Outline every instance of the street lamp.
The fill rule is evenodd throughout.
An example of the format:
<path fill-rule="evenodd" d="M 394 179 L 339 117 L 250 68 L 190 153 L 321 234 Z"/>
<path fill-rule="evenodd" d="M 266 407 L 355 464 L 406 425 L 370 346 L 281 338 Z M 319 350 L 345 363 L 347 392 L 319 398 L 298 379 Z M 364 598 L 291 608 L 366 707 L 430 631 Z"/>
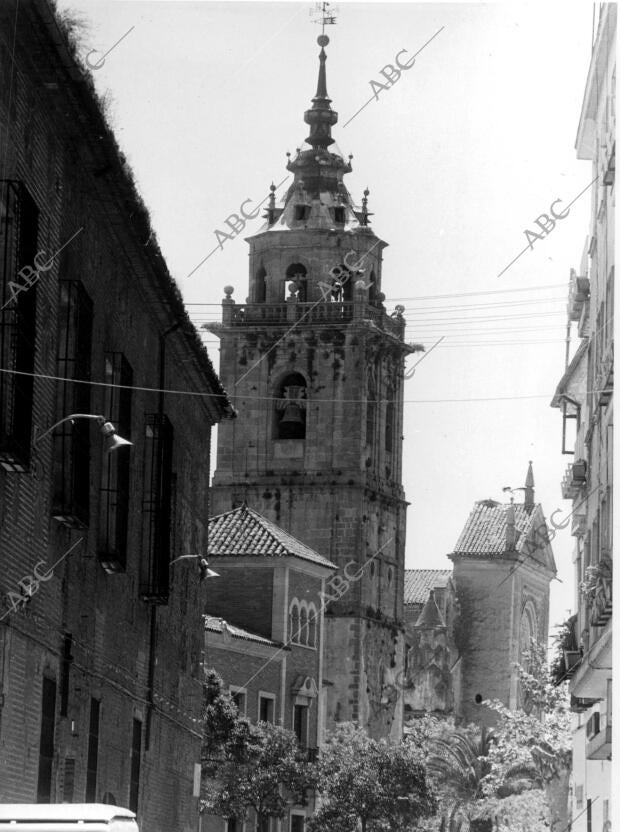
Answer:
<path fill-rule="evenodd" d="M 169 565 L 170 566 L 179 561 L 186 559 L 199 559 L 200 581 L 202 581 L 208 578 L 217 577 L 221 576 L 218 573 L 208 568 L 208 561 L 201 555 L 182 555 L 171 561 Z"/>
<path fill-rule="evenodd" d="M 116 431 L 115 426 L 102 415 L 86 414 L 78 414 L 72 414 L 60 420 L 34 439 L 34 443 L 38 442 L 53 431 L 57 427 L 63 423 L 69 421 L 73 423 L 75 419 L 88 419 L 97 421 L 104 438 L 104 443 L 108 453 L 113 451 L 123 446 L 133 445 L 132 442 L 121 437 Z"/>

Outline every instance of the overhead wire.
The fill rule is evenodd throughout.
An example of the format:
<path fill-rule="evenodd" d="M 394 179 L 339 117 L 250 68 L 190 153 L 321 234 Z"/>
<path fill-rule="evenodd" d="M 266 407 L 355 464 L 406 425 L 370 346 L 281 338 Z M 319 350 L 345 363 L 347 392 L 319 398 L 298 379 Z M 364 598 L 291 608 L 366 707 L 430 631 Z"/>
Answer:
<path fill-rule="evenodd" d="M 163 388 L 134 385 L 127 385 L 89 380 L 77 379 L 49 374 L 36 373 L 0 368 L 0 373 L 4 373 L 48 380 L 87 385 L 99 387 L 125 389 L 149 393 L 162 393 L 172 395 L 182 395 L 199 398 L 223 399 L 221 398 L 240 399 L 247 401 L 276 401 L 278 397 L 270 396 L 262 396 L 212 393 L 196 390 L 183 390 L 172 388 Z M 423 399 L 404 399 L 403 404 L 426 404 L 489 401 L 505 401 L 522 400 L 552 397 L 555 393 L 555 389 L 550 392 L 531 394 L 489 397 Z M 329 403 L 336 402 L 353 404 L 358 403 L 368 403 L 368 398 L 347 399 L 342 397 L 334 398 L 317 398 L 313 397 L 312 401 L 318 403 Z M 584 391 L 584 395 L 602 393 L 607 391 L 595 389 Z M 379 398 L 377 402 L 385 403 L 392 400 L 385 398 Z"/>

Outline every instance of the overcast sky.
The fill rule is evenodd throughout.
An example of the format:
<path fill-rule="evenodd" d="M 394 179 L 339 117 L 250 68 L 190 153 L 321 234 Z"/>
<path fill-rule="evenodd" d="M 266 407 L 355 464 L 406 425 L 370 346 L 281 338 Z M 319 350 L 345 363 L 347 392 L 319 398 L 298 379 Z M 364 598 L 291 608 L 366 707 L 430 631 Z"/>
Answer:
<path fill-rule="evenodd" d="M 547 4 L 538 2 L 503 4 L 441 3 L 339 3 L 336 26 L 328 26 L 327 88 L 341 119 L 332 132 L 342 152 L 355 155 L 347 186 L 358 204 L 367 185 L 375 232 L 390 244 L 384 253 L 383 284 L 388 312 L 399 302 L 406 306 L 407 340 L 431 345 L 446 336 L 405 383 L 404 483 L 408 500 L 407 567 L 443 568 L 476 499 L 506 500 L 501 487 L 523 485 L 529 459 L 533 460 L 537 496 L 548 518 L 554 510 L 571 511 L 559 484 L 571 457 L 561 455 L 561 416 L 548 405 L 564 368 L 567 285 L 570 266 L 578 269 L 588 229 L 590 191 L 586 191 L 546 238 L 539 240 L 498 277 L 528 243 L 524 234 L 557 198 L 556 214 L 592 181 L 590 163 L 576 160 L 574 145 L 592 43 L 592 5 L 584 3 Z M 237 303 L 247 296 L 247 236 L 259 230 L 259 218 L 188 276 L 217 244 L 214 233 L 246 198 L 258 203 L 287 175 L 285 151 L 294 152 L 308 133 L 302 118 L 316 87 L 319 27 L 310 18 L 311 3 L 155 2 L 151 0 L 60 0 L 59 7 L 78 10 L 90 24 L 83 37 L 91 64 L 128 32 L 93 73 L 99 92 L 109 95 L 111 123 L 134 171 L 167 262 L 189 305 L 194 321 L 219 320 L 223 285 L 233 284 Z M 574 604 L 570 529 L 560 531 L 552 544 L 562 583 L 552 583 L 551 623 L 559 623 Z M 373 94 L 370 81 L 384 81 L 379 71 L 404 48 L 401 64 L 438 32 L 410 69 L 344 126 Z M 205 341 L 217 366 L 217 340 L 205 333 Z"/>

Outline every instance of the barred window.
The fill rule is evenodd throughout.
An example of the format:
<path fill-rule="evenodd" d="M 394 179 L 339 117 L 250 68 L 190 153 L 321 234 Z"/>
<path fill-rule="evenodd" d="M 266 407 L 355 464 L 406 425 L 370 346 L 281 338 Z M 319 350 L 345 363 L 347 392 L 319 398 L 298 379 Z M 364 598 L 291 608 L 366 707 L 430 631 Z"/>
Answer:
<path fill-rule="evenodd" d="M 32 424 L 33 382 L 36 330 L 36 305 L 37 289 L 18 277 L 18 272 L 29 266 L 32 270 L 37 251 L 38 221 L 38 208 L 22 182 L 4 180 L 0 182 L 0 314 L 0 366 L 10 372 L 0 373 L 0 464 L 7 470 L 25 472 L 29 467 Z"/>
<path fill-rule="evenodd" d="M 57 375 L 68 380 L 59 383 L 57 397 L 57 413 L 59 420 L 73 413 L 91 413 L 91 385 L 75 382 L 91 380 L 91 353 L 93 318 L 93 303 L 80 281 L 59 281 L 59 321 L 57 367 Z M 72 526 L 83 526 L 89 523 L 90 474 L 90 438 L 91 424 L 89 420 L 77 419 L 74 423 L 65 422 L 57 428 L 54 434 L 54 484 L 53 517 Z"/>
<path fill-rule="evenodd" d="M 122 572 L 126 566 L 130 487 L 130 456 L 128 447 L 104 456 L 101 476 L 99 534 L 98 553 L 101 564 L 109 572 Z M 106 352 L 105 357 L 105 380 L 108 385 L 105 390 L 103 414 L 116 426 L 119 433 L 126 439 L 131 440 L 131 388 L 133 381 L 133 371 L 123 354 L 118 352 Z"/>
<path fill-rule="evenodd" d="M 143 523 L 142 537 L 143 545 L 141 588 L 141 595 L 144 600 L 156 603 L 167 603 L 169 591 L 169 569 L 170 559 L 173 503 L 172 472 L 173 444 L 173 428 L 166 415 L 150 414 L 146 417 L 144 471 L 143 484 L 143 505 L 142 509 Z"/>

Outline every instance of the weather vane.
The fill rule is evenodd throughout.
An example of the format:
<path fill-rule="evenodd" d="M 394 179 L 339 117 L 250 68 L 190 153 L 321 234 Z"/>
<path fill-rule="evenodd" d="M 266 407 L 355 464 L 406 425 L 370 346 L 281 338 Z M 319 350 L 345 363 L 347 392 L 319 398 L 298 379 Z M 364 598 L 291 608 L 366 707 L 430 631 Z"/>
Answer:
<path fill-rule="evenodd" d="M 337 7 L 327 2 L 320 3 L 315 3 L 314 8 L 310 10 L 310 15 L 314 17 L 313 22 L 321 24 L 322 28 L 322 36 L 325 32 L 325 26 L 336 24 L 336 19 Z"/>

